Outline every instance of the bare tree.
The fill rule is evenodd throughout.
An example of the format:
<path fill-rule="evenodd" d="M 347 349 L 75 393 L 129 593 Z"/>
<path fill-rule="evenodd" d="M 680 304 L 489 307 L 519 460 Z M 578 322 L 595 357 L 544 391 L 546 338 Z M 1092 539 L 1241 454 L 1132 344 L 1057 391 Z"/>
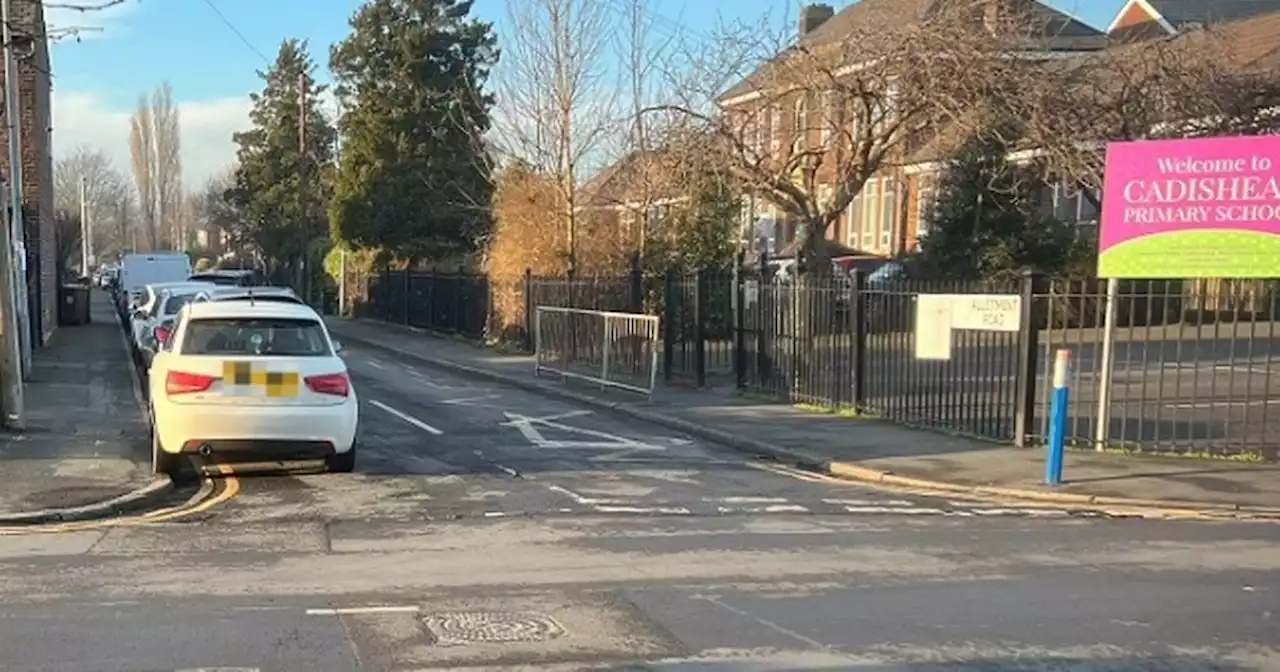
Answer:
<path fill-rule="evenodd" d="M 1270 71 L 1249 60 L 1237 46 L 1242 43 L 1234 32 L 1241 26 L 1229 24 L 1117 47 L 1068 64 L 1046 64 L 1037 78 L 1039 86 L 1027 87 L 1009 116 L 1025 120 L 1026 144 L 1040 150 L 1043 167 L 1052 177 L 1080 186 L 1084 196 L 1100 206 L 1105 142 L 1269 132 L 1279 126 L 1280 80 Z"/>
<path fill-rule="evenodd" d="M 565 234 L 569 268 L 574 270 L 577 259 L 578 208 L 577 189 L 585 171 L 600 164 L 601 153 L 610 134 L 616 129 L 617 86 L 611 81 L 607 50 L 614 37 L 612 3 L 608 0 L 507 0 L 509 22 L 518 28 L 504 39 L 504 63 L 499 80 L 500 106 L 497 125 L 504 154 L 520 160 L 552 179 L 559 193 L 561 227 Z"/>
<path fill-rule="evenodd" d="M 205 232 L 209 247 L 219 253 L 228 251 L 223 249 L 224 243 L 231 251 L 240 252 L 252 245 L 252 237 L 247 229 L 243 218 L 227 196 L 228 192 L 235 187 L 234 169 L 228 169 L 210 177 L 199 191 L 193 195 L 195 206 L 195 224 L 198 229 Z"/>
<path fill-rule="evenodd" d="M 680 104 L 655 106 L 654 111 L 676 111 L 701 130 L 704 145 L 695 153 L 796 224 L 800 269 L 807 273 L 829 273 L 822 245 L 825 230 L 851 205 L 869 179 L 881 170 L 903 164 L 911 151 L 944 127 L 953 133 L 974 117 L 973 111 L 1019 89 L 1030 75 L 1029 59 L 1019 57 L 1038 48 L 1026 39 L 1043 33 L 1044 26 L 1025 13 L 984 0 L 932 4 L 928 14 L 918 15 L 904 3 L 878 3 L 870 12 L 901 12 L 890 16 L 871 16 L 833 37 L 805 37 L 777 53 L 772 40 L 760 40 L 753 31 L 738 29 L 696 51 L 688 51 L 691 59 L 670 78 L 672 91 L 683 92 Z M 745 66 L 756 66 L 762 54 L 769 54 L 747 77 L 739 76 Z"/>
<path fill-rule="evenodd" d="M 54 163 L 54 187 L 55 209 L 69 213 L 80 213 L 80 180 L 84 177 L 86 207 L 88 215 L 92 248 L 99 257 L 121 252 L 125 248 L 127 241 L 116 224 L 117 205 L 129 190 L 127 179 L 102 150 L 85 145 L 80 145 Z"/>
<path fill-rule="evenodd" d="M 174 101 L 171 84 L 164 82 L 153 94 L 151 103 L 155 148 L 155 167 L 153 172 L 157 202 L 157 223 L 174 249 L 184 249 L 188 242 L 183 226 L 184 214 L 182 210 L 183 192 L 181 170 L 180 122 L 179 111 Z"/>
<path fill-rule="evenodd" d="M 130 146 L 132 171 L 147 240 L 152 248 L 181 246 L 185 243 L 180 232 L 182 192 L 179 110 L 174 102 L 170 85 L 166 82 L 159 87 L 150 98 L 142 95 L 130 120 Z"/>
<path fill-rule="evenodd" d="M 651 229 L 653 206 L 658 197 L 653 164 L 659 163 L 651 154 L 655 148 L 655 130 L 661 133 L 660 124 L 652 123 L 644 111 L 656 104 L 658 80 L 677 36 L 674 32 L 662 36 L 657 28 L 659 17 L 644 0 L 618 0 L 623 11 L 623 30 L 618 42 L 620 62 L 627 77 L 626 87 L 630 111 L 629 132 L 621 138 L 623 146 L 617 155 L 633 154 L 639 164 L 630 189 L 635 198 L 624 205 L 630 206 L 630 215 L 636 227 L 632 237 L 643 256 Z"/>
<path fill-rule="evenodd" d="M 146 242 L 151 249 L 157 249 L 160 245 L 157 217 L 158 198 L 156 176 L 155 129 L 152 110 L 146 97 L 141 96 L 130 120 L 130 146 L 131 166 L 141 217 L 141 224 Z"/>

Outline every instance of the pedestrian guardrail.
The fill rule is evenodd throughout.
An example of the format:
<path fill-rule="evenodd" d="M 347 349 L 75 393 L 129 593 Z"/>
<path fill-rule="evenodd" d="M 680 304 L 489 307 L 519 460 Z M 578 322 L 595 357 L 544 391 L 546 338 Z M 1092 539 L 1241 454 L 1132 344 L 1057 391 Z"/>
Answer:
<path fill-rule="evenodd" d="M 557 374 L 566 379 L 575 378 L 610 387 L 651 395 L 656 383 L 659 349 L 659 318 L 650 315 L 545 306 L 537 306 L 535 317 L 535 376 L 547 372 Z"/>

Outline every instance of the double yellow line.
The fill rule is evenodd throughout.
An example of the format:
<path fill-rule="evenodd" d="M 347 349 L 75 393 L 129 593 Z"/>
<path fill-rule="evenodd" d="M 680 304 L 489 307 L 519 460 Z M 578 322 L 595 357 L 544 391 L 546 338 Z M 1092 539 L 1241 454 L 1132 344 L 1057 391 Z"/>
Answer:
<path fill-rule="evenodd" d="M 235 497 L 240 489 L 240 483 L 229 464 L 219 463 L 213 466 L 219 474 L 220 479 L 205 475 L 199 492 L 182 504 L 137 514 L 102 520 L 0 527 L 0 536 L 14 536 L 28 534 L 73 532 L 107 528 L 137 526 L 174 520 L 206 511 Z M 221 488 L 214 496 L 208 496 L 208 492 L 217 488 L 220 482 Z"/>

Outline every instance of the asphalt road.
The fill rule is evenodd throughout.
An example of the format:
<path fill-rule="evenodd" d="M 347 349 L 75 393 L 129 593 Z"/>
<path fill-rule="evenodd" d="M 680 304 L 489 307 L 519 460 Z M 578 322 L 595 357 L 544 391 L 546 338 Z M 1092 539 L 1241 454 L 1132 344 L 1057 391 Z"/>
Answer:
<path fill-rule="evenodd" d="M 347 356 L 363 403 L 358 474 L 239 474 L 238 496 L 193 516 L 169 522 L 39 534 L 0 533 L 0 670 L 87 672 L 183 670 L 396 671 L 436 669 L 727 670 L 1262 670 L 1280 667 L 1280 526 L 1185 523 L 1079 517 L 1060 511 L 938 500 L 829 481 L 534 394 L 454 377 L 353 348 Z"/>

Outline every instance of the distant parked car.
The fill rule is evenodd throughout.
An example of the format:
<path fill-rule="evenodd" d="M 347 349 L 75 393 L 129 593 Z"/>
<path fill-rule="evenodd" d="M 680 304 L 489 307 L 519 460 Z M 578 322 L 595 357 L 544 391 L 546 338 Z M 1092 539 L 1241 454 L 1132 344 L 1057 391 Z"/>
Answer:
<path fill-rule="evenodd" d="M 202 292 L 195 298 L 193 302 L 222 301 L 279 302 L 307 305 L 290 287 L 261 286 L 259 287 L 218 287 L 214 289 Z"/>
<path fill-rule="evenodd" d="M 260 272 L 252 269 L 219 269 L 196 272 L 187 279 L 191 281 L 208 282 L 220 286 L 230 286 L 243 287 L 260 286 L 265 284 L 265 280 Z"/>

